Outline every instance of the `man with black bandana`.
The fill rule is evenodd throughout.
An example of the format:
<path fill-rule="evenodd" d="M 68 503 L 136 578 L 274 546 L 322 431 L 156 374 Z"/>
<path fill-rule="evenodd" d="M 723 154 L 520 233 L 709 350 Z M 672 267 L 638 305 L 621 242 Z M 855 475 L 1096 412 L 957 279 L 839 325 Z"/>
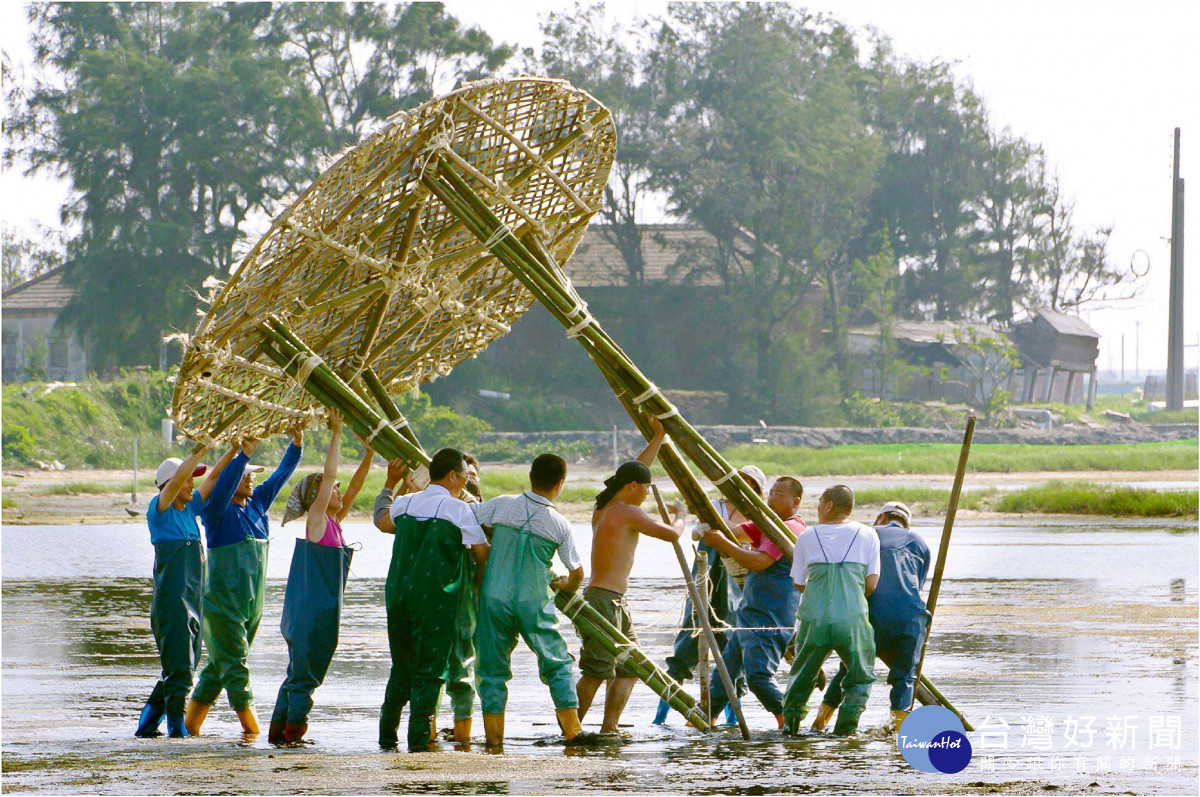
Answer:
<path fill-rule="evenodd" d="M 613 476 L 605 481 L 605 489 L 597 496 L 593 516 L 592 577 L 584 592 L 583 598 L 636 644 L 636 637 L 624 597 L 638 542 L 642 534 L 670 542 L 677 541 L 683 530 L 683 516 L 677 513 L 673 524 L 661 523 L 639 507 L 648 495 L 651 478 L 649 466 L 654 460 L 664 439 L 664 429 L 658 419 L 650 418 L 654 436 L 636 460 L 623 463 Z M 607 682 L 604 716 L 601 732 L 616 733 L 620 717 L 637 678 L 616 660 L 615 656 L 581 634 L 584 640 L 580 660 L 581 677 L 577 685 L 580 721 L 584 718 L 601 682 Z"/>

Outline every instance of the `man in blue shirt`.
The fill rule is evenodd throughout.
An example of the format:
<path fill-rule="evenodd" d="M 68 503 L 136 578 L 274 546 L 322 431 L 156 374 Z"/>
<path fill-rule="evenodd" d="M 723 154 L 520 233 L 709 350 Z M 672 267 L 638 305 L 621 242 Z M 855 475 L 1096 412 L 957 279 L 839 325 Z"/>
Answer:
<path fill-rule="evenodd" d="M 292 431 L 292 441 L 275 472 L 256 488 L 252 476 L 264 468 L 248 463 L 259 441 L 243 440 L 240 451 L 223 471 L 199 517 L 205 528 L 210 559 L 204 605 L 204 640 L 209 654 L 187 708 L 185 723 L 188 734 L 197 735 L 210 708 L 224 688 L 246 734 L 258 734 L 260 727 L 254 710 L 247 659 L 263 613 L 269 532 L 268 509 L 289 479 L 302 454 L 302 430 L 298 425 Z"/>
<path fill-rule="evenodd" d="M 887 681 L 891 687 L 891 725 L 897 728 L 912 707 L 918 665 L 929 617 L 924 600 L 920 592 L 929 570 L 931 555 L 928 545 L 920 535 L 909 529 L 911 512 L 905 504 L 894 501 L 885 504 L 875 521 L 880 547 L 881 571 L 876 589 L 868 598 L 870 622 L 873 628 L 877 655 L 890 669 Z M 815 730 L 823 730 L 843 698 L 841 686 L 846 673 L 844 664 L 830 683 L 813 726 Z"/>

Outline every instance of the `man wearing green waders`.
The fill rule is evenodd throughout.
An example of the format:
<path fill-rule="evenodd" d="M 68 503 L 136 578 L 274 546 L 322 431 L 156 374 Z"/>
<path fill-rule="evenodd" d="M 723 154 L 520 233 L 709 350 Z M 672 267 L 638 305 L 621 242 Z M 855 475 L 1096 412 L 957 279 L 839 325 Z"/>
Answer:
<path fill-rule="evenodd" d="M 487 744 L 493 748 L 503 744 L 505 711 L 511 670 L 511 655 L 519 635 L 538 657 L 539 676 L 549 688 L 563 736 L 571 740 L 581 733 L 572 657 L 558 628 L 551 584 L 573 594 L 583 581 L 583 565 L 575 547 L 569 522 L 553 505 L 563 487 L 568 470 L 564 459 L 545 452 L 534 459 L 529 473 L 531 490 L 519 496 L 501 496 L 473 507 L 480 525 L 492 528 L 492 544 L 487 571 L 483 580 L 476 636 L 476 663 Z M 556 553 L 570 575 L 552 582 L 551 559 Z"/>
<path fill-rule="evenodd" d="M 240 451 L 220 475 L 200 516 L 205 529 L 210 559 L 204 601 L 204 641 L 209 657 L 187 707 L 185 723 L 188 734 L 197 735 L 211 707 L 224 689 L 245 733 L 259 734 L 260 728 L 254 708 L 248 665 L 249 651 L 261 621 L 264 606 L 269 530 L 268 510 L 298 464 L 302 451 L 302 429 L 298 426 L 292 430 L 292 440 L 275 472 L 256 488 L 252 476 L 264 468 L 249 463 L 259 441 L 243 440 Z"/>
<path fill-rule="evenodd" d="M 470 549 L 481 577 L 488 557 L 488 541 L 468 505 L 459 498 L 468 480 L 467 464 L 461 451 L 447 447 L 435 453 L 429 465 L 430 486 L 422 491 L 397 497 L 388 516 L 376 516 L 375 525 L 382 531 L 396 534 L 385 589 L 389 643 L 392 665 L 380 717 L 379 746 L 389 749 L 396 747 L 401 711 L 409 704 L 408 746 L 411 751 L 429 750 L 432 721 L 440 690 L 446 679 L 457 634 L 459 600 L 465 577 L 463 547 Z M 389 466 L 389 481 L 403 470 L 394 463 Z"/>
<path fill-rule="evenodd" d="M 792 579 L 803 598 L 798 613 L 797 651 L 790 673 L 783 709 L 785 733 L 796 734 L 808 708 L 807 703 L 825 659 L 835 651 L 847 669 L 842 685 L 844 697 L 833 732 L 839 736 L 855 733 L 874 679 L 875 644 L 873 631 L 869 620 L 867 597 L 874 591 L 880 572 L 880 543 L 874 528 L 848 519 L 854 507 L 854 492 L 846 485 L 836 485 L 823 491 L 818 504 L 818 523 L 798 536 L 793 556 Z"/>

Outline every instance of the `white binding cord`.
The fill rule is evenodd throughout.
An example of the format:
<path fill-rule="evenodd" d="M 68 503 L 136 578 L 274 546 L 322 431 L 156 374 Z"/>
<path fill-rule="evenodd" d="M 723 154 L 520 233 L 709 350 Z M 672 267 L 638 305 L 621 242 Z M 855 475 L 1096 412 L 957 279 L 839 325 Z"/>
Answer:
<path fill-rule="evenodd" d="M 365 438 L 364 443 L 369 446 L 380 432 L 389 426 L 389 421 L 383 417 L 372 432 Z"/>
<path fill-rule="evenodd" d="M 645 392 L 634 398 L 632 400 L 635 405 L 639 405 L 643 403 L 661 392 L 654 384 L 650 384 L 650 387 Z"/>
<path fill-rule="evenodd" d="M 736 475 L 737 471 L 735 470 L 731 470 L 713 482 L 714 487 L 718 487 L 726 482 L 730 480 Z"/>
<path fill-rule="evenodd" d="M 296 382 L 302 387 L 304 386 L 314 370 L 323 362 L 322 358 L 315 354 L 308 357 L 298 366 L 296 378 Z"/>
<path fill-rule="evenodd" d="M 503 239 L 512 235 L 512 231 L 505 223 L 501 223 L 500 225 L 484 243 L 485 248 L 489 250 L 500 243 Z"/>
<path fill-rule="evenodd" d="M 595 324 L 595 319 L 585 308 L 582 320 L 577 323 L 573 326 L 567 329 L 566 334 L 568 338 L 578 338 L 587 327 Z"/>
<path fill-rule="evenodd" d="M 654 416 L 660 420 L 660 421 L 679 415 L 679 411 L 676 406 L 668 404 L 669 408 L 665 413 Z"/>

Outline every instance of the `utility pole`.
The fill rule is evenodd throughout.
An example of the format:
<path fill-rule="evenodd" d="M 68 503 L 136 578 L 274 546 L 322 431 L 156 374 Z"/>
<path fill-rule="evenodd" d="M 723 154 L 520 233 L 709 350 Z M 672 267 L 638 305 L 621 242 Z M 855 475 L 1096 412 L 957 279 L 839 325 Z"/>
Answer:
<path fill-rule="evenodd" d="M 1135 322 L 1135 362 L 1134 366 L 1135 370 L 1135 379 L 1140 379 L 1140 319 Z"/>
<path fill-rule="evenodd" d="M 1125 334 L 1122 332 L 1121 339 L 1120 362 L 1120 377 L 1122 384 L 1125 380 Z"/>
<path fill-rule="evenodd" d="M 1184 180 L 1180 176 L 1180 129 L 1175 127 L 1172 194 L 1172 217 L 1170 259 L 1170 289 L 1169 312 L 1168 359 L 1166 381 L 1166 404 L 1168 410 L 1181 410 L 1183 406 L 1184 384 L 1184 342 L 1183 338 L 1184 268 Z"/>

